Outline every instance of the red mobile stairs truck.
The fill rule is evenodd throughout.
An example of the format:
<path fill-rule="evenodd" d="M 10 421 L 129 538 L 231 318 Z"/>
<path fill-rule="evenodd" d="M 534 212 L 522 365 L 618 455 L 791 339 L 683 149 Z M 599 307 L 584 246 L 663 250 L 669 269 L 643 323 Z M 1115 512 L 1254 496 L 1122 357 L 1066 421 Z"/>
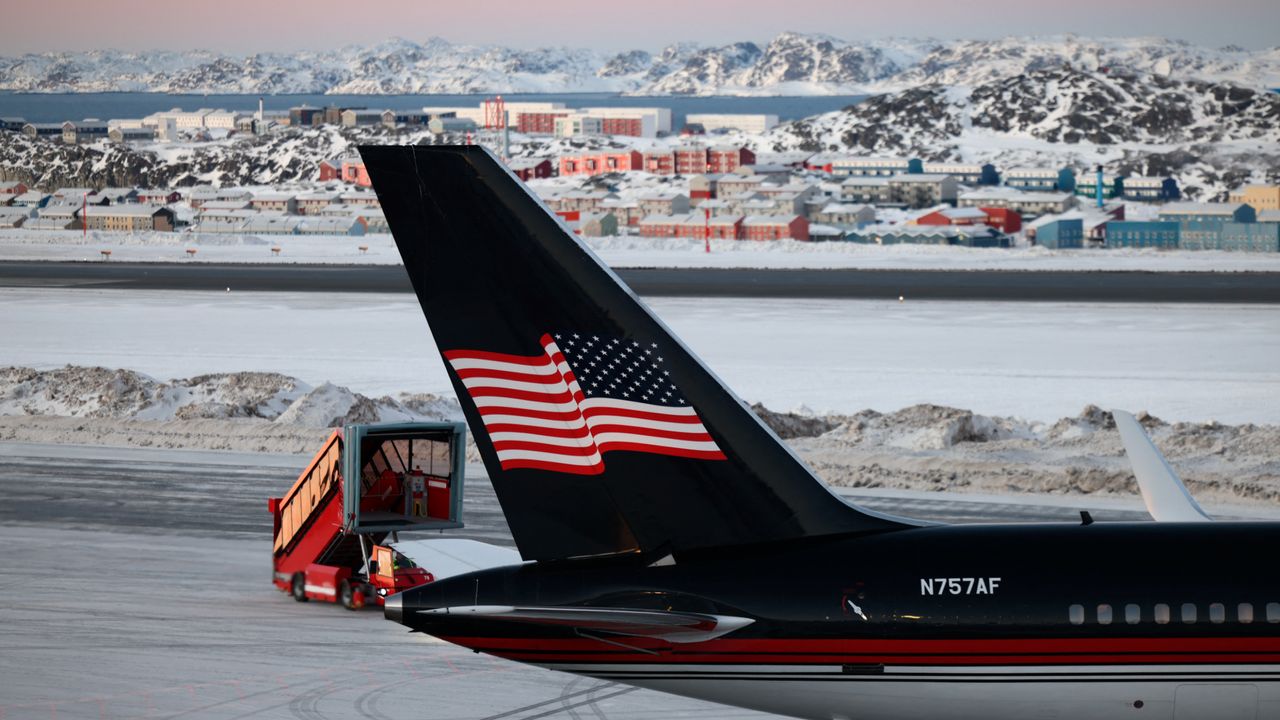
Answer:
<path fill-rule="evenodd" d="M 371 602 L 381 605 L 385 596 L 434 580 L 431 574 L 394 550 L 386 541 L 407 530 L 442 530 L 462 527 L 461 514 L 465 458 L 465 424 L 436 422 L 371 425 L 351 425 L 335 430 L 285 496 L 267 500 L 274 522 L 273 583 L 299 601 L 312 599 L 340 603 L 352 610 Z"/>

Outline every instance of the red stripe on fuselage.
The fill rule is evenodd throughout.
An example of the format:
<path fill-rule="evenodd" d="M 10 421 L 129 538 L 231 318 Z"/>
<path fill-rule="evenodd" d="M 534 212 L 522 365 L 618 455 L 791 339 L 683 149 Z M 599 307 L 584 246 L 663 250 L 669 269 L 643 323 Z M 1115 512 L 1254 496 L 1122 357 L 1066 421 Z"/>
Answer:
<path fill-rule="evenodd" d="M 1060 638 L 1005 640 L 716 640 L 703 643 L 674 645 L 645 638 L 627 638 L 619 640 L 637 648 L 636 653 L 614 646 L 605 647 L 595 639 L 558 639 L 443 637 L 451 642 L 506 658 L 530 662 L 702 663 L 811 665 L 820 664 L 940 665 L 945 666 L 987 665 L 1222 664 L 1280 663 L 1280 638 L 1150 638 L 1094 639 Z M 660 652 L 656 656 L 643 650 Z"/>

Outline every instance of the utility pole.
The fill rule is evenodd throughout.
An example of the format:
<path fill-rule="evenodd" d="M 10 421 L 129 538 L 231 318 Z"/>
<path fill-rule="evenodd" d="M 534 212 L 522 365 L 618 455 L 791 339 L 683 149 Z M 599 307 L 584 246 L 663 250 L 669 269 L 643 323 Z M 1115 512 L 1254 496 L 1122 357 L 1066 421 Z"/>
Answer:
<path fill-rule="evenodd" d="M 704 208 L 704 214 L 705 228 L 704 226 L 705 253 L 710 253 L 710 240 L 711 234 L 709 222 L 710 220 L 710 208 Z"/>

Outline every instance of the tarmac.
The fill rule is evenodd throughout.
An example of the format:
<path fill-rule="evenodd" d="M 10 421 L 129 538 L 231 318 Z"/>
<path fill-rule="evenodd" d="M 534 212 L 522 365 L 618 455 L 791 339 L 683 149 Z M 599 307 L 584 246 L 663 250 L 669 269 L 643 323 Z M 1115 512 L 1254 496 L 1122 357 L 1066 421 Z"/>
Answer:
<path fill-rule="evenodd" d="M 769 297 L 866 299 L 961 300 L 1181 303 L 1280 303 L 1280 273 L 1018 271 L 870 270 L 846 269 L 713 269 L 623 268 L 615 271 L 639 295 L 691 297 Z M 0 287 L 38 287 L 163 290 L 365 292 L 411 292 L 410 283 L 401 265 L 338 265 L 84 262 L 39 262 L 1 261 Z"/>
<path fill-rule="evenodd" d="M 265 498 L 285 492 L 306 460 L 300 456 L 0 443 L 0 545 L 0 717 L 6 720 L 24 718 L 324 718 L 529 720 L 548 717 L 630 719 L 669 718 L 763 718 L 767 715 L 544 670 L 476 654 L 388 623 L 375 608 L 354 612 L 319 602 L 297 603 L 270 583 L 270 521 Z M 921 494 L 869 493 L 856 500 L 878 510 L 938 521 L 1046 520 L 1079 521 L 1076 503 Z M 464 513 L 467 529 L 449 535 L 512 545 L 504 520 L 481 467 L 468 467 Z M 1140 519 L 1139 509 L 1102 505 L 1092 511 L 1098 521 Z"/>

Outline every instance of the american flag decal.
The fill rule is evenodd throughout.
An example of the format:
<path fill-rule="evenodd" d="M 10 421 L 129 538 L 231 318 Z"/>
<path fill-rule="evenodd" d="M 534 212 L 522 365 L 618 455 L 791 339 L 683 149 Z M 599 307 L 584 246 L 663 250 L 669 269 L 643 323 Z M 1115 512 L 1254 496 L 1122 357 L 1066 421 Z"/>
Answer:
<path fill-rule="evenodd" d="M 503 469 L 532 468 L 578 474 L 604 473 L 603 452 L 623 450 L 708 460 L 726 459 L 694 410 L 669 377 L 656 345 L 594 335 L 568 333 L 542 336 L 543 355 L 525 356 L 467 350 L 447 351 L 443 355 L 459 377 L 477 407 Z"/>

